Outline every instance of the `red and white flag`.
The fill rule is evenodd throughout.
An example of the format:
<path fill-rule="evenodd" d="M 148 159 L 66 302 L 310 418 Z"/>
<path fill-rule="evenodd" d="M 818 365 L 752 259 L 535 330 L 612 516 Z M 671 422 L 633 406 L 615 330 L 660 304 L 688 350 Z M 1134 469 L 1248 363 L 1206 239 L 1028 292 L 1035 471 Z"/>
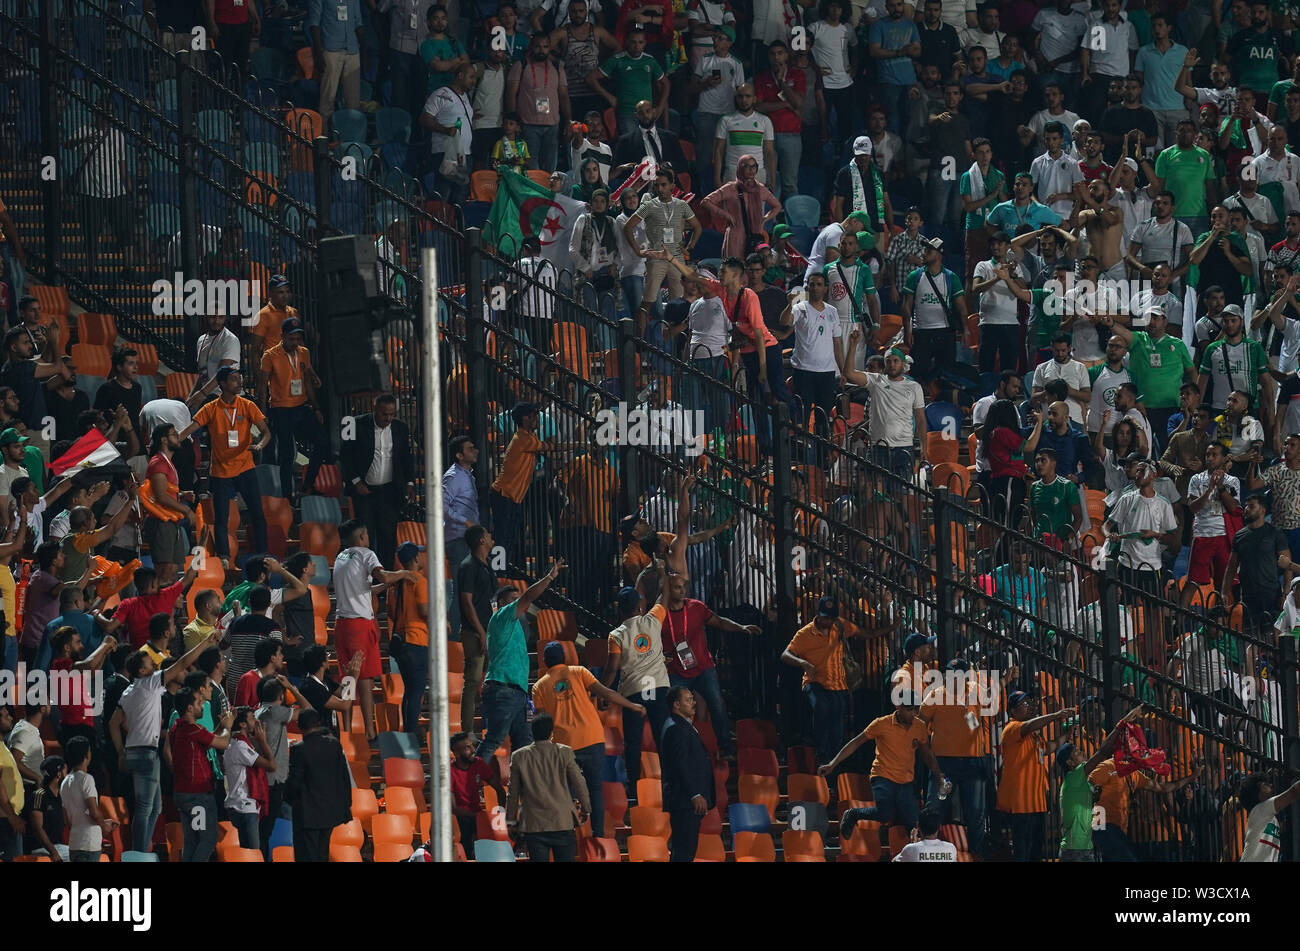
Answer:
<path fill-rule="evenodd" d="M 93 428 L 74 442 L 67 452 L 52 462 L 51 467 L 54 474 L 60 476 L 72 471 L 90 469 L 106 466 L 122 458 L 114 444 L 108 442 L 104 434 L 97 428 Z"/>

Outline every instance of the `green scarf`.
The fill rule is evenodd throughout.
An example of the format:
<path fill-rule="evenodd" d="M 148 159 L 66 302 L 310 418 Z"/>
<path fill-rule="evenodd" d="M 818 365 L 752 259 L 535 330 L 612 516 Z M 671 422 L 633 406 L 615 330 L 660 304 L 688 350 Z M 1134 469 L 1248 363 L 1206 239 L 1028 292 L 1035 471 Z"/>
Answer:
<path fill-rule="evenodd" d="M 872 185 L 875 197 L 875 215 L 873 223 L 876 230 L 880 230 L 886 223 L 884 198 L 885 190 L 880 172 L 873 161 L 870 166 Z M 849 164 L 852 189 L 852 203 L 851 212 L 862 211 L 869 213 L 864 192 L 864 185 L 859 167 L 855 161 Z"/>

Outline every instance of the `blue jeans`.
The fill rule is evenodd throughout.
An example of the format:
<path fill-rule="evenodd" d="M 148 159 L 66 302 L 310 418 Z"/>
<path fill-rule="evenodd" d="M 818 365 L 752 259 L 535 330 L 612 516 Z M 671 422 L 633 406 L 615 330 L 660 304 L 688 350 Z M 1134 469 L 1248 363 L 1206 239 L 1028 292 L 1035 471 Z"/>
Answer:
<path fill-rule="evenodd" d="M 644 274 L 621 277 L 621 285 L 629 316 L 634 316 L 640 308 L 644 292 Z"/>
<path fill-rule="evenodd" d="M 693 189 L 697 195 L 707 195 L 720 184 L 713 181 L 714 177 L 713 163 L 714 145 L 717 128 L 722 116 L 716 114 L 701 112 L 697 110 L 694 114 L 693 119 L 696 136 L 696 160 L 694 172 Z M 735 169 L 723 168 L 724 176 L 729 171 L 734 175 Z"/>
<path fill-rule="evenodd" d="M 132 817 L 132 850 L 144 852 L 149 851 L 157 821 L 161 813 L 162 799 L 161 795 L 159 753 L 155 748 L 136 746 L 126 748 L 125 754 L 127 769 L 132 778 L 134 794 L 134 811 Z"/>
<path fill-rule="evenodd" d="M 845 716 L 848 692 L 829 690 L 819 684 L 814 683 L 804 686 L 803 691 L 812 710 L 812 727 L 814 744 L 820 764 L 832 761 L 842 744 L 845 725 Z"/>
<path fill-rule="evenodd" d="M 619 136 L 626 135 L 638 129 L 639 125 L 638 121 L 634 113 L 617 114 L 616 119 L 617 131 Z"/>
<path fill-rule="evenodd" d="M 523 514 L 523 505 L 505 497 L 492 489 L 488 497 L 493 519 L 492 528 L 494 539 L 503 550 L 507 563 L 512 559 L 522 562 L 522 553 L 516 550 L 519 546 L 522 538 Z"/>
<path fill-rule="evenodd" d="M 484 684 L 481 697 L 481 711 L 486 728 L 485 735 L 477 747 L 476 756 L 489 762 L 506 737 L 510 738 L 512 751 L 517 750 L 533 741 L 527 720 L 527 694 L 520 689 L 492 681 Z"/>
<path fill-rule="evenodd" d="M 295 494 L 295 462 L 299 443 L 304 441 L 312 447 L 303 483 L 305 493 L 310 493 L 323 462 L 330 461 L 332 456 L 329 440 L 324 428 L 309 405 L 305 404 L 296 408 L 269 408 L 269 421 L 274 434 L 276 458 L 279 466 L 281 490 L 285 498 L 292 498 Z"/>
<path fill-rule="evenodd" d="M 987 771 L 982 757 L 937 757 L 938 763 L 946 778 L 951 781 L 961 798 L 962 816 L 966 826 L 968 843 L 972 853 L 982 856 L 987 823 L 986 796 Z M 945 822 L 949 821 L 951 810 L 951 799 L 940 801 L 938 795 L 939 791 L 937 777 L 932 774 L 929 781 L 926 801 L 927 809 L 938 810 Z"/>
<path fill-rule="evenodd" d="M 644 717 L 632 710 L 622 707 L 625 764 L 629 788 L 635 795 L 637 782 L 640 777 L 640 758 L 642 746 Z M 645 707 L 657 748 L 664 726 L 669 714 L 667 702 L 668 688 L 657 687 L 649 699 L 645 694 L 635 695 L 631 698 Z"/>
<path fill-rule="evenodd" d="M 15 636 L 9 637 L 0 632 L 0 638 L 3 638 L 4 643 L 3 650 L 3 669 L 16 674 L 19 653 L 18 646 L 19 637 Z"/>
<path fill-rule="evenodd" d="M 925 218 L 933 229 L 944 229 L 950 232 L 959 231 L 962 220 L 959 189 L 959 170 L 955 170 L 951 178 L 945 178 L 942 160 L 932 165 L 927 180 L 927 200 Z"/>
<path fill-rule="evenodd" d="M 878 445 L 872 447 L 872 461 L 877 465 L 887 470 L 898 479 L 910 484 L 914 475 L 913 462 L 913 449 L 905 447 L 893 447 Z"/>
<path fill-rule="evenodd" d="M 728 717 L 720 686 L 720 679 L 716 668 L 708 668 L 692 679 L 670 673 L 670 683 L 672 687 L 684 686 L 700 693 L 703 697 L 709 713 L 709 718 L 720 748 L 726 750 L 731 747 Z"/>
<path fill-rule="evenodd" d="M 228 814 L 231 822 L 238 834 L 240 847 L 246 849 L 260 849 L 260 822 L 258 812 L 248 813 L 229 810 Z"/>
<path fill-rule="evenodd" d="M 870 781 L 874 805 L 846 810 L 841 819 L 841 829 L 852 831 L 858 821 L 868 820 L 888 824 L 892 823 L 909 830 L 916 828 L 918 821 L 918 807 L 913 785 L 896 783 L 882 777 L 873 776 Z"/>
<path fill-rule="evenodd" d="M 218 557 L 230 558 L 228 531 L 229 505 L 237 493 L 243 498 L 248 516 L 253 523 L 253 552 L 264 553 L 268 547 L 266 518 L 262 508 L 261 495 L 253 467 L 231 478 L 209 477 L 214 513 L 214 531 Z"/>
<path fill-rule="evenodd" d="M 1127 835 L 1116 826 L 1107 826 L 1093 831 L 1094 846 L 1101 852 L 1101 861 L 1106 862 L 1136 862 L 1138 858 L 1134 854 Z"/>
<path fill-rule="evenodd" d="M 403 681 L 402 718 L 402 728 L 408 733 L 417 733 L 421 708 L 428 678 L 428 645 L 417 645 L 406 642 L 397 657 L 397 664 Z"/>
<path fill-rule="evenodd" d="M 720 356 L 691 359 L 690 364 L 699 371 L 701 376 L 688 374 L 686 378 L 689 401 L 683 404 L 686 410 L 702 409 L 704 413 L 704 427 L 707 434 L 720 427 L 725 428 L 730 419 L 731 401 L 720 388 L 709 385 L 705 379 L 727 382 L 726 358 Z"/>
<path fill-rule="evenodd" d="M 605 815 L 603 788 L 605 753 L 603 741 L 574 751 L 575 760 L 582 773 L 587 786 L 591 805 L 590 822 L 593 836 L 599 838 L 605 835 L 604 819 Z"/>
<path fill-rule="evenodd" d="M 1041 862 L 1043 857 L 1046 828 L 1046 813 L 1011 813 L 1009 817 L 1012 836 L 1013 862 Z"/>
<path fill-rule="evenodd" d="M 741 353 L 745 369 L 750 401 L 755 404 L 752 408 L 758 446 L 761 455 L 770 456 L 773 439 L 768 410 L 768 401 L 760 386 L 759 375 L 758 352 Z M 786 373 L 783 363 L 781 349 L 778 344 L 766 347 L 767 390 L 775 401 L 793 405 L 793 400 L 786 384 Z"/>
<path fill-rule="evenodd" d="M 533 162 L 532 167 L 550 172 L 555 171 L 558 151 L 558 124 L 542 125 L 522 124 L 522 134 Z"/>
<path fill-rule="evenodd" d="M 802 132 L 791 132 L 789 133 L 775 133 L 774 140 L 779 190 L 778 197 L 784 200 L 790 196 L 798 193 L 798 173 L 802 155 Z"/>
<path fill-rule="evenodd" d="M 210 861 L 215 850 L 218 834 L 218 819 L 216 798 L 211 794 L 176 793 L 175 799 L 183 828 L 184 842 L 181 861 L 204 863 Z"/>
<path fill-rule="evenodd" d="M 996 359 L 998 370 L 1017 370 L 1020 361 L 1021 337 L 1021 327 L 1017 324 L 980 324 L 979 370 L 983 373 L 994 372 Z"/>
<path fill-rule="evenodd" d="M 907 94 L 910 86 L 885 83 L 881 83 L 876 86 L 877 97 L 885 111 L 888 130 L 901 135 L 905 132 L 905 119 L 908 113 L 907 100 Z"/>

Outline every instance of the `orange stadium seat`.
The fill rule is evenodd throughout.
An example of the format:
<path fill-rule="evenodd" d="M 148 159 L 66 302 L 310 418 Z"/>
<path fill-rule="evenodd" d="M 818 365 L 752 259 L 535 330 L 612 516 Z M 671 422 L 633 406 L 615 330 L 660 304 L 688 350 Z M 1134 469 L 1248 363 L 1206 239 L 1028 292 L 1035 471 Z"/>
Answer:
<path fill-rule="evenodd" d="M 766 833 L 742 831 L 735 834 L 733 844 L 737 862 L 775 862 L 775 848 L 771 835 Z"/>
<path fill-rule="evenodd" d="M 667 838 L 658 836 L 633 834 L 627 838 L 628 850 L 628 861 L 633 862 L 669 862 L 669 855 Z"/>

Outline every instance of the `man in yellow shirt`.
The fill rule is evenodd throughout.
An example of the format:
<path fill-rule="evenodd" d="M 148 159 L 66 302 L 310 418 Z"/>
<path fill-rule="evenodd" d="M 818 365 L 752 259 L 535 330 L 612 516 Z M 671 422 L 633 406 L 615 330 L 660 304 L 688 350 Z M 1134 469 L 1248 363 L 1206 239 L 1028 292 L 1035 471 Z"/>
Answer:
<path fill-rule="evenodd" d="M 25 800 L 24 786 L 16 762 L 7 745 L 0 743 L 0 861 L 9 862 L 22 852 L 22 835 L 25 825 L 22 816 Z M 0 733 L 8 735 L 14 724 L 10 708 L 0 706 Z"/>

